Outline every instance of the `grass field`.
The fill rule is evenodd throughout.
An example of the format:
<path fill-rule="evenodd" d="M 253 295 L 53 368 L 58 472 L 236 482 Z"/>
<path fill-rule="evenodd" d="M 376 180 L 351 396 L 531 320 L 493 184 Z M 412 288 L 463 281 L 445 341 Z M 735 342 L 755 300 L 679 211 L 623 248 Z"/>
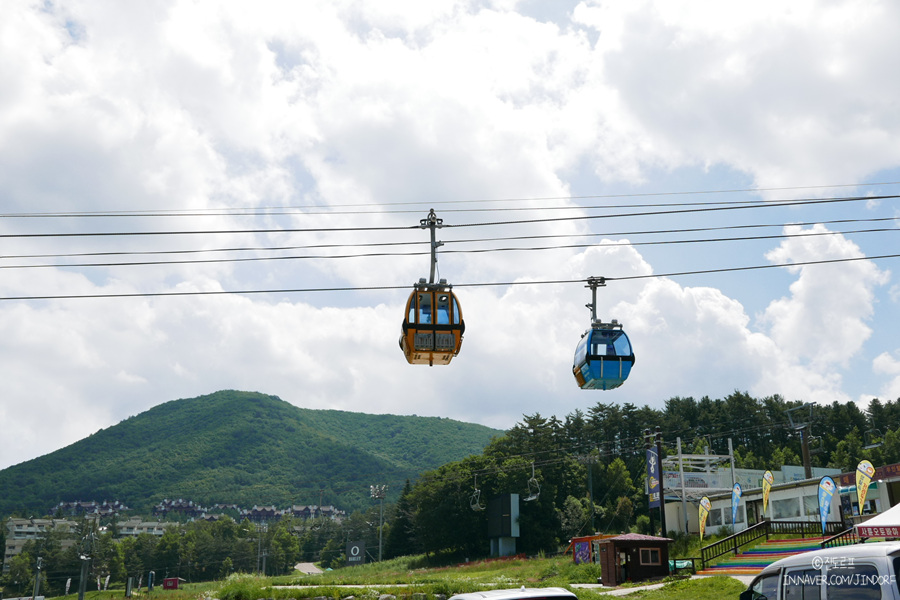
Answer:
<path fill-rule="evenodd" d="M 398 559 L 324 572 L 319 575 L 302 575 L 268 578 L 247 574 L 235 574 L 226 581 L 182 584 L 180 590 L 163 590 L 159 587 L 149 594 L 144 590 L 134 593 L 133 600 L 237 600 L 331 598 L 338 600 L 352 596 L 357 600 L 377 600 L 382 594 L 391 594 L 402 600 L 434 600 L 436 595 L 450 596 L 457 593 L 503 588 L 556 586 L 570 589 L 582 600 L 599 600 L 610 597 L 597 588 L 572 588 L 571 584 L 596 583 L 600 574 L 598 565 L 574 565 L 570 557 L 538 558 L 482 561 L 432 568 L 422 566 L 423 558 Z M 723 600 L 736 597 L 745 587 L 737 581 L 725 576 L 691 580 L 675 580 L 656 590 L 637 590 L 625 597 L 637 600 Z M 84 600 L 121 600 L 125 594 L 121 589 L 104 592 L 88 592 Z M 76 600 L 78 595 L 68 595 L 64 600 Z"/>
<path fill-rule="evenodd" d="M 296 599 L 316 597 L 342 598 L 352 595 L 359 599 L 376 599 L 384 593 L 412 600 L 431 600 L 437 594 L 448 596 L 459 593 L 501 588 L 558 586 L 569 588 L 582 600 L 592 600 L 605 597 L 600 588 L 573 588 L 570 584 L 597 583 L 600 573 L 599 565 L 575 565 L 569 557 L 479 561 L 436 568 L 420 567 L 421 558 L 405 558 L 325 572 L 321 574 L 278 578 L 263 582 L 254 578 L 236 578 L 219 588 L 218 597 L 224 600 L 255 600 L 259 598 Z M 746 587 L 730 577 L 715 577 L 696 580 L 675 580 L 658 590 L 637 590 L 627 597 L 638 599 L 657 599 L 722 600 L 736 597 Z M 244 588 L 258 586 L 265 589 L 248 590 Z M 361 586 L 348 589 L 343 586 Z"/>

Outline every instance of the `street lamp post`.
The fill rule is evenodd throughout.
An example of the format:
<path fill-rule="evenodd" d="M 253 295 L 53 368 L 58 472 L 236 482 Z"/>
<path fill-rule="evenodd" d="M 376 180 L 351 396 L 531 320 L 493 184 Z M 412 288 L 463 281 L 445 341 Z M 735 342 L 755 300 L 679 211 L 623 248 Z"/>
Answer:
<path fill-rule="evenodd" d="M 380 500 L 379 536 L 379 544 L 378 561 L 381 562 L 382 558 L 382 543 L 383 521 L 383 505 L 388 485 L 371 485 L 370 488 L 371 497 Z"/>

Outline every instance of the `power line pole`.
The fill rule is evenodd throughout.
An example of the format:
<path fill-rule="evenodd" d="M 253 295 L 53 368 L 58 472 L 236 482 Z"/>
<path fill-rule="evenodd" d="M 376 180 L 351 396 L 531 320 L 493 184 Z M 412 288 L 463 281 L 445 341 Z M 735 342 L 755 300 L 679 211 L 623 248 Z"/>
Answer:
<path fill-rule="evenodd" d="M 577 457 L 579 461 L 586 465 L 587 469 L 588 487 L 588 493 L 590 505 L 590 529 L 592 533 L 595 532 L 595 516 L 593 490 L 592 479 L 593 464 L 596 462 L 597 458 L 594 454 L 590 453 L 587 455 Z"/>
<path fill-rule="evenodd" d="M 806 479 L 812 479 L 812 474 L 811 459 L 809 447 L 809 438 L 810 432 L 809 427 L 812 420 L 812 403 L 807 403 L 800 406 L 789 409 L 785 411 L 788 416 L 792 429 L 798 432 L 800 436 L 802 456 L 802 460 Z"/>

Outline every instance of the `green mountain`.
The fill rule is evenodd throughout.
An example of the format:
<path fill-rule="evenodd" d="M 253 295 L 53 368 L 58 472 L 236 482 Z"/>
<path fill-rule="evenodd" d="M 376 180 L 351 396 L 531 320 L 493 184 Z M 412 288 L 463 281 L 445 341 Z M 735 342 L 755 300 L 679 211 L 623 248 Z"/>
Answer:
<path fill-rule="evenodd" d="M 269 395 L 237 391 L 221 391 L 210 395 L 167 402 L 50 454 L 0 471 L 0 517 L 12 514 L 45 514 L 60 501 L 120 500 L 137 512 L 146 512 L 163 498 L 191 500 L 207 507 L 217 503 L 287 507 L 293 504 L 328 504 L 347 511 L 370 506 L 369 485 L 388 484 L 388 500 L 396 499 L 407 478 L 414 479 L 422 472 L 473 454 L 480 454 L 491 438 L 504 432 L 444 418 L 363 414 L 340 411 L 302 409 Z"/>

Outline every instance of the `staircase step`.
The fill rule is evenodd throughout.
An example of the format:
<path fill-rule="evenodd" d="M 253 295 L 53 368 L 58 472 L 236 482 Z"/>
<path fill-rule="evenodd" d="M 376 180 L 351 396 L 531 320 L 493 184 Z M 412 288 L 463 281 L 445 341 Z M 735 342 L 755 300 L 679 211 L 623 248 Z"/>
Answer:
<path fill-rule="evenodd" d="M 770 564 L 780 559 L 820 548 L 820 544 L 824 538 L 817 537 L 813 538 L 802 538 L 766 541 L 753 548 L 731 557 L 698 572 L 697 575 L 752 575 L 757 574 Z"/>

